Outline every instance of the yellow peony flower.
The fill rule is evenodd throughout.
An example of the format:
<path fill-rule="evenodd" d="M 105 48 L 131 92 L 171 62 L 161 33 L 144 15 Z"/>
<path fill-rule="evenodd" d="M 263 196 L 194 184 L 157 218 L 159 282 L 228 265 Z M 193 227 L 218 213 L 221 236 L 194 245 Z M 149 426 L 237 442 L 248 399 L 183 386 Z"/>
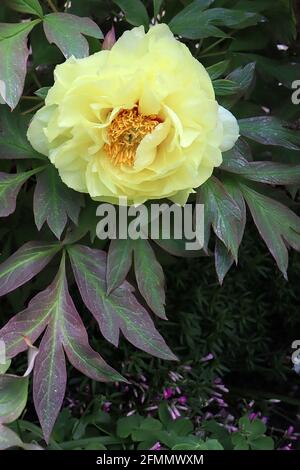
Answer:
<path fill-rule="evenodd" d="M 186 46 L 174 38 L 168 26 L 161 24 L 153 27 L 145 34 L 143 26 L 124 33 L 110 50 L 105 50 L 83 59 L 71 58 L 55 68 L 55 84 L 49 91 L 43 108 L 35 114 L 28 131 L 28 139 L 36 150 L 48 156 L 57 169 L 64 183 L 74 190 L 90 194 L 93 199 L 117 203 L 119 197 L 127 197 L 130 203 L 138 204 L 150 199 L 166 198 L 183 205 L 191 192 L 205 182 L 222 162 L 222 152 L 231 149 L 240 135 L 237 121 L 231 113 L 218 105 L 210 78 L 204 67 L 194 58 Z"/>

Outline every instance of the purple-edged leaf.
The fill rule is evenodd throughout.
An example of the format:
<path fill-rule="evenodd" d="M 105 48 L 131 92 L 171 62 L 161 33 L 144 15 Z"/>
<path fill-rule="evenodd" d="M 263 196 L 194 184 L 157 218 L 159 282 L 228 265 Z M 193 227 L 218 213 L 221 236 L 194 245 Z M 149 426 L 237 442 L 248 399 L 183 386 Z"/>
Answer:
<path fill-rule="evenodd" d="M 38 0 L 6 0 L 6 2 L 10 8 L 22 13 L 26 13 L 33 14 L 37 16 L 42 17 L 43 15 L 43 11 L 40 4 Z"/>
<path fill-rule="evenodd" d="M 162 249 L 168 253 L 174 256 L 188 258 L 198 258 L 206 255 L 203 250 L 186 250 L 186 243 L 190 243 L 190 241 L 186 239 L 165 239 L 161 238 L 159 239 L 153 239 L 153 243 L 154 242 Z"/>
<path fill-rule="evenodd" d="M 4 295 L 16 289 L 30 280 L 44 268 L 61 248 L 59 244 L 55 243 L 29 242 L 22 247 L 4 262 L 0 266 L 0 296 Z"/>
<path fill-rule="evenodd" d="M 63 346 L 69 360 L 73 366 L 87 376 L 94 380 L 107 382 L 108 381 L 124 381 L 123 377 L 117 372 L 109 366 L 106 363 L 97 352 L 93 350 L 89 344 L 88 337 L 85 327 L 78 313 L 71 297 L 70 297 L 65 278 L 64 283 L 63 294 L 64 298 L 63 309 L 60 322 L 61 326 Z"/>
<path fill-rule="evenodd" d="M 63 315 L 67 302 L 64 294 L 65 282 L 65 257 L 63 257 L 60 268 L 52 286 L 52 290 L 48 289 L 49 294 L 45 296 L 46 304 L 43 310 L 49 313 L 49 324 L 40 344 L 34 370 L 33 389 L 34 404 L 36 409 L 46 442 L 49 441 L 50 435 L 64 399 L 67 377 L 65 359 L 62 343 L 62 335 L 61 316 Z"/>
<path fill-rule="evenodd" d="M 228 177 L 224 178 L 222 182 L 227 193 L 235 202 L 238 206 L 240 210 L 241 218 L 235 220 L 235 228 L 237 233 L 238 243 L 238 248 L 242 241 L 244 234 L 246 222 L 246 205 L 242 194 L 238 184 L 233 178 Z M 225 277 L 235 260 L 233 256 L 219 239 L 217 238 L 215 248 L 215 265 L 218 277 L 220 284 L 222 284 Z"/>
<path fill-rule="evenodd" d="M 32 344 L 35 342 L 45 329 L 54 310 L 56 302 L 56 294 L 59 287 L 57 277 L 50 286 L 46 290 L 39 293 L 31 300 L 27 308 L 23 311 L 11 318 L 7 324 L 0 330 L 0 340 L 4 340 L 6 347 L 6 354 L 7 358 L 12 358 L 21 352 L 25 351 L 28 347 L 24 339 L 24 336 L 28 338 Z"/>
<path fill-rule="evenodd" d="M 242 216 L 239 206 L 235 201 L 228 193 L 222 183 L 217 178 L 212 177 L 203 185 L 199 188 L 197 202 L 204 204 L 205 236 L 205 246 L 207 247 L 211 224 L 216 235 L 224 244 L 232 254 L 235 260 L 237 260 L 239 241 L 237 226 L 237 222 L 241 220 Z"/>
<path fill-rule="evenodd" d="M 219 283 L 222 285 L 225 277 L 228 272 L 233 264 L 234 263 L 234 259 L 232 255 L 227 249 L 223 243 L 218 239 L 216 239 L 215 250 L 215 266 L 218 277 Z"/>
<path fill-rule="evenodd" d="M 41 173 L 37 176 L 37 183 L 34 194 L 34 201 L 33 205 L 35 221 L 37 228 L 40 230 L 46 220 L 50 228 L 59 240 L 67 222 L 69 217 L 77 225 L 80 211 L 84 203 L 83 195 L 70 189 L 63 183 L 58 174 L 57 170 L 53 166 L 49 166 Z"/>
<path fill-rule="evenodd" d="M 265 145 L 284 147 L 293 150 L 300 150 L 300 131 L 289 129 L 288 124 L 275 117 L 260 116 L 246 119 L 239 120 L 240 134 L 250 139 Z"/>
<path fill-rule="evenodd" d="M 138 286 L 140 292 L 153 312 L 158 316 L 166 320 L 165 309 L 165 291 L 164 286 L 165 282 L 164 275 L 161 265 L 157 261 L 154 251 L 148 241 L 143 239 L 138 239 L 133 242 L 134 254 L 134 261 L 135 273 Z"/>
<path fill-rule="evenodd" d="M 82 58 L 89 55 L 89 47 L 88 42 L 84 36 L 88 36 L 100 39 L 103 39 L 103 35 L 96 23 L 89 18 L 83 18 L 72 14 L 64 13 L 52 13 L 44 16 L 44 30 L 47 38 L 50 43 L 55 43 L 63 53 L 66 58 L 73 56 L 77 58 Z"/>
<path fill-rule="evenodd" d="M 284 205 L 277 201 L 260 193 L 248 185 L 240 183 L 240 187 L 243 195 L 248 205 L 253 218 L 260 234 L 277 263 L 278 266 L 287 280 L 288 256 L 288 247 L 291 246 L 300 252 L 300 218 Z"/>
<path fill-rule="evenodd" d="M 18 159 L 33 158 L 46 159 L 46 157 L 41 155 L 32 148 L 26 136 L 29 123 L 31 117 L 20 115 L 16 111 L 12 112 L 5 106 L 0 106 L 0 159 Z"/>
<path fill-rule="evenodd" d="M 0 97 L 9 105 L 11 109 L 14 109 L 18 103 L 23 91 L 26 73 L 29 50 L 27 46 L 27 37 L 29 33 L 40 20 L 35 20 L 30 22 L 25 22 L 14 24 L 4 23 L 0 23 Z"/>
<path fill-rule="evenodd" d="M 113 344 L 117 346 L 119 341 L 119 334 L 121 330 L 127 340 L 137 347 L 151 354 L 164 359 L 176 359 L 156 329 L 148 313 L 137 301 L 132 291 L 133 290 L 129 283 L 125 281 L 122 285 L 113 291 L 109 296 L 107 295 L 106 274 L 106 266 L 107 262 L 105 253 L 99 250 L 92 249 L 79 245 L 68 247 L 73 270 L 81 296 L 85 304 L 98 322 L 101 331 L 104 337 Z"/>
<path fill-rule="evenodd" d="M 132 265 L 133 243 L 130 239 L 117 239 L 115 240 L 111 240 L 107 257 L 107 272 L 106 276 L 107 284 L 107 293 L 110 294 L 113 290 L 121 285 L 126 278 L 129 271 Z"/>
<path fill-rule="evenodd" d="M 223 162 L 221 168 L 222 169 L 228 172 L 240 175 L 250 180 L 267 184 L 276 185 L 281 185 L 300 184 L 300 164 L 288 164 L 266 161 L 248 161 L 247 154 L 245 157 L 243 154 L 240 147 L 236 146 L 233 149 L 223 154 Z"/>
<path fill-rule="evenodd" d="M 14 212 L 16 208 L 16 200 L 19 192 L 24 182 L 28 180 L 31 176 L 37 173 L 40 169 L 36 169 L 31 171 L 14 174 L 9 174 L 0 172 L 0 217 L 4 217 L 8 216 Z"/>
<path fill-rule="evenodd" d="M 39 445 L 35 444 L 28 443 L 24 443 L 20 438 L 14 431 L 7 427 L 0 424 L 0 450 L 6 450 L 12 447 L 19 447 L 25 450 L 44 450 Z"/>
<path fill-rule="evenodd" d="M 65 358 L 61 341 L 61 332 L 59 323 L 60 305 L 61 298 L 57 298 L 57 303 L 53 312 L 53 316 L 39 347 L 39 353 L 37 357 L 34 370 L 33 389 L 34 403 L 36 409 L 46 442 L 48 443 L 52 429 L 56 420 L 63 402 L 66 386 L 67 376 L 66 369 Z"/>

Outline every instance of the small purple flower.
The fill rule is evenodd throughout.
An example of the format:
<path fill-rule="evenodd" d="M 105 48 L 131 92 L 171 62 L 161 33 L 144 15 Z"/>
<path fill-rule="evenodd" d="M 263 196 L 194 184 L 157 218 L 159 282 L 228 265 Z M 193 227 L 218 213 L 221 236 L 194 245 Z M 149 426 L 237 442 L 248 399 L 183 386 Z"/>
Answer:
<path fill-rule="evenodd" d="M 211 353 L 207 354 L 206 356 L 202 357 L 201 362 L 208 362 L 214 359 L 214 355 Z"/>
<path fill-rule="evenodd" d="M 161 445 L 160 442 L 156 442 L 149 450 L 159 450 L 161 449 Z"/>
<path fill-rule="evenodd" d="M 294 433 L 294 428 L 293 426 L 289 426 L 285 434 L 286 437 L 291 437 Z"/>
<path fill-rule="evenodd" d="M 258 413 L 253 412 L 249 414 L 249 419 L 250 421 L 254 421 L 259 415 L 259 413 Z"/>
<path fill-rule="evenodd" d="M 180 396 L 178 399 L 178 403 L 181 405 L 185 405 L 186 404 L 188 399 L 187 398 L 187 397 L 183 395 L 184 396 Z"/>
<path fill-rule="evenodd" d="M 292 443 L 288 444 L 285 446 L 281 448 L 278 449 L 280 450 L 284 450 L 288 451 L 292 450 L 292 444 L 290 444 Z"/>
<path fill-rule="evenodd" d="M 167 400 L 171 398 L 172 397 L 174 393 L 172 388 L 168 387 L 169 388 L 164 389 L 163 394 L 163 398 Z"/>
<path fill-rule="evenodd" d="M 268 421 L 269 418 L 265 416 L 264 415 L 261 419 L 262 422 L 266 425 L 267 425 Z"/>
<path fill-rule="evenodd" d="M 107 413 L 109 413 L 111 411 L 111 407 L 112 403 L 110 402 L 105 402 L 104 404 L 103 402 L 102 409 L 103 411 Z"/>

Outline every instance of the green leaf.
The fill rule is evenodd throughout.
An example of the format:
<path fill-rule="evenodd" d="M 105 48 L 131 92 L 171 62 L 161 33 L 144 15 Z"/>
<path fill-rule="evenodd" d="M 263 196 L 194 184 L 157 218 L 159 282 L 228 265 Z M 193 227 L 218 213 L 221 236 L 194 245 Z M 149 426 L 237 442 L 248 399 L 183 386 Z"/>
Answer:
<path fill-rule="evenodd" d="M 5 217 L 11 214 L 15 211 L 16 205 L 16 200 L 19 192 L 23 184 L 32 176 L 37 173 L 41 169 L 37 168 L 34 170 L 14 175 L 9 174 L 0 172 L 0 217 Z"/>
<path fill-rule="evenodd" d="M 242 434 L 237 432 L 232 435 L 232 441 L 234 445 L 234 450 L 249 450 L 249 445 L 247 439 Z"/>
<path fill-rule="evenodd" d="M 239 85 L 235 82 L 231 80 L 225 79 L 221 79 L 213 81 L 213 85 L 215 92 L 216 96 L 225 96 L 232 95 L 237 93 L 241 90 L 240 89 Z"/>
<path fill-rule="evenodd" d="M 11 360 L 7 360 L 4 364 L 1 362 L 0 363 L 0 375 L 2 375 L 6 373 L 6 372 L 9 368 L 11 364 Z"/>
<path fill-rule="evenodd" d="M 104 252 L 79 245 L 68 247 L 72 266 L 76 281 L 79 288 L 82 299 L 97 321 L 103 335 L 108 341 L 117 346 L 119 342 L 120 331 L 124 334 L 125 338 L 138 348 L 158 357 L 165 359 L 176 359 L 156 329 L 148 313 L 137 301 L 133 294 L 132 287 L 129 283 L 125 282 L 108 296 L 106 282 L 107 260 Z"/>
<path fill-rule="evenodd" d="M 89 18 L 83 18 L 67 13 L 52 13 L 44 16 L 44 30 L 47 38 L 50 43 L 55 43 L 67 59 L 72 55 L 77 58 L 82 58 L 89 55 L 89 47 L 88 42 L 84 36 L 90 36 L 94 38 L 103 39 L 103 35 L 96 23 Z"/>
<path fill-rule="evenodd" d="M 176 34 L 180 34 L 183 32 L 192 36 L 191 39 L 196 39 L 199 33 L 196 23 L 200 20 L 204 10 L 206 10 L 216 0 L 195 0 L 181 11 L 173 18 L 169 24 L 170 29 Z M 222 31 L 219 32 L 223 35 Z M 181 30 L 181 33 L 177 32 Z"/>
<path fill-rule="evenodd" d="M 138 429 L 143 419 L 142 417 L 137 414 L 131 416 L 118 419 L 117 424 L 117 436 L 121 437 L 123 439 L 128 438 L 134 430 Z"/>
<path fill-rule="evenodd" d="M 6 106 L 0 106 L 0 159 L 20 159 L 31 158 L 46 159 L 42 156 L 31 147 L 26 135 L 30 119 L 31 117 L 23 116 L 15 112 L 10 112 Z"/>
<path fill-rule="evenodd" d="M 211 80 L 215 80 L 222 76 L 225 73 L 229 66 L 230 62 L 229 60 L 226 60 L 219 62 L 211 66 L 206 69 L 210 76 Z"/>
<path fill-rule="evenodd" d="M 280 60 L 276 60 L 257 54 L 244 53 L 235 54 L 236 57 L 246 63 L 251 62 L 255 62 L 257 69 L 262 76 L 270 82 L 270 78 L 274 81 L 282 83 L 285 87 L 291 88 L 294 81 L 299 79 L 300 73 L 300 64 L 296 62 L 291 62 Z"/>
<path fill-rule="evenodd" d="M 38 175 L 37 180 L 37 184 L 35 189 L 33 207 L 36 226 L 39 231 L 46 221 L 54 234 L 59 240 L 69 218 L 77 225 L 80 211 L 84 203 L 83 195 L 68 188 L 61 180 L 57 171 L 53 165 L 46 168 L 43 172 Z"/>
<path fill-rule="evenodd" d="M 267 451 L 274 450 L 274 441 L 271 437 L 267 436 L 260 436 L 250 441 L 250 446 L 252 450 L 265 450 Z"/>
<path fill-rule="evenodd" d="M 11 375 L 0 375 L 0 425 L 6 423 L 10 423 L 16 420 L 21 414 L 26 406 L 28 393 L 28 377 L 19 377 Z"/>
<path fill-rule="evenodd" d="M 237 222 L 242 220 L 242 216 L 240 207 L 228 193 L 220 181 L 216 178 L 212 177 L 204 184 L 198 190 L 197 202 L 204 204 L 204 208 L 205 232 L 206 232 L 205 243 L 206 248 L 207 248 L 209 237 L 210 226 L 211 224 L 217 237 L 223 242 L 236 261 L 238 256 L 239 240 Z"/>
<path fill-rule="evenodd" d="M 44 101 L 45 99 L 46 98 L 49 91 L 51 87 L 43 87 L 39 89 L 34 93 L 34 94 L 39 97 L 43 99 Z"/>
<path fill-rule="evenodd" d="M 14 431 L 7 427 L 0 424 L 0 450 L 6 450 L 12 447 L 19 447 L 23 449 L 24 450 L 43 450 L 42 447 L 36 444 L 24 443 L 20 438 Z"/>
<path fill-rule="evenodd" d="M 41 6 L 38 0 L 6 0 L 6 2 L 10 8 L 22 13 L 26 13 L 33 14 L 42 18 L 43 16 L 43 11 Z"/>
<path fill-rule="evenodd" d="M 14 24 L 0 23 L 0 97 L 13 109 L 16 107 L 22 94 L 25 80 L 29 50 L 27 46 L 27 39 L 28 35 L 35 25 L 41 21 L 39 20 L 35 20 L 33 21 Z"/>
<path fill-rule="evenodd" d="M 211 36 L 220 37 L 226 37 L 228 36 L 217 27 L 224 26 L 228 28 L 238 29 L 257 24 L 262 19 L 261 15 L 254 13 L 239 10 L 220 8 L 216 8 L 203 11 L 203 8 L 197 8 L 197 2 L 194 2 L 173 18 L 169 24 L 170 28 L 174 34 L 178 34 L 190 39 L 198 39 Z"/>
<path fill-rule="evenodd" d="M 247 203 L 255 223 L 261 236 L 265 242 L 269 250 L 276 261 L 279 268 L 287 280 L 288 256 L 288 246 L 292 246 L 296 250 L 300 251 L 300 218 L 289 209 L 279 202 L 264 195 L 246 184 L 240 183 L 240 188 Z"/>
<path fill-rule="evenodd" d="M 237 88 L 235 96 L 226 98 L 222 100 L 222 105 L 229 109 L 238 101 L 245 96 L 254 82 L 255 78 L 255 73 L 256 63 L 250 63 L 245 66 L 237 69 L 232 72 L 227 76 L 227 80 L 233 81 L 236 84 Z"/>
<path fill-rule="evenodd" d="M 288 124 L 275 117 L 268 117 L 262 116 L 239 120 L 240 134 L 250 139 L 265 145 L 278 146 L 284 147 L 293 150 L 300 150 L 300 131 L 293 130 L 288 128 Z"/>
<path fill-rule="evenodd" d="M 147 11 L 144 5 L 141 0 L 113 0 L 115 4 L 117 4 L 124 13 L 126 18 L 127 22 L 135 26 L 143 25 L 147 31 L 148 30 L 150 21 Z"/>
<path fill-rule="evenodd" d="M 156 18 L 160 12 L 160 10 L 164 0 L 153 0 L 153 7 L 154 17 Z"/>
<path fill-rule="evenodd" d="M 157 261 L 154 251 L 148 241 L 143 239 L 140 239 L 133 241 L 134 259 L 134 265 L 136 278 L 139 290 L 142 295 L 153 312 L 162 319 L 166 319 L 165 310 L 165 293 L 164 286 L 165 282 L 164 275 L 161 265 Z"/>

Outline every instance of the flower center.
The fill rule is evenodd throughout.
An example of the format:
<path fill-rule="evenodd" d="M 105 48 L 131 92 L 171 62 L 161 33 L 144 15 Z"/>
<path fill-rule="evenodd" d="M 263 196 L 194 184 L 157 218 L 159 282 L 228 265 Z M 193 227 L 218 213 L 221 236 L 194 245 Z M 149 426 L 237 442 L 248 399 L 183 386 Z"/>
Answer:
<path fill-rule="evenodd" d="M 143 138 L 152 132 L 158 124 L 163 121 L 156 115 L 143 115 L 139 114 L 137 105 L 131 109 L 125 109 L 121 110 L 111 123 L 108 129 L 108 133 L 109 143 L 105 144 L 104 149 L 107 154 L 110 158 L 115 166 L 125 164 L 129 166 L 133 166 L 137 149 Z"/>

